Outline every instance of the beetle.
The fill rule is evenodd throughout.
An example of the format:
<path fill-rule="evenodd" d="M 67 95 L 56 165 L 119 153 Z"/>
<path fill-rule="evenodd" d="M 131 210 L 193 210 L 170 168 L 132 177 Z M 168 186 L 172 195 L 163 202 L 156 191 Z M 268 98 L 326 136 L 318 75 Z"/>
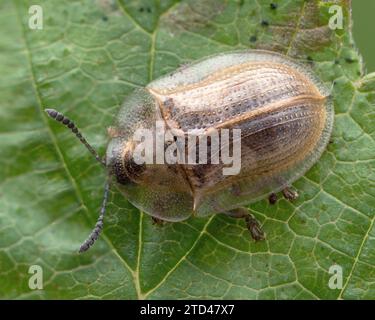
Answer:
<path fill-rule="evenodd" d="M 143 88 L 137 89 L 126 98 L 119 112 L 114 125 L 108 131 L 110 139 L 104 159 L 93 149 L 70 119 L 53 109 L 46 109 L 47 114 L 70 129 L 100 163 L 107 169 L 109 177 L 113 177 L 119 189 L 133 205 L 153 217 L 155 221 L 179 222 L 193 216 L 204 217 L 212 214 L 223 213 L 236 218 L 243 218 L 253 239 L 262 240 L 266 236 L 257 220 L 244 206 L 268 196 L 271 204 L 277 201 L 276 193 L 281 191 L 286 199 L 293 200 L 299 195 L 289 186 L 304 174 L 321 156 L 329 140 L 332 130 L 334 113 L 329 91 L 309 68 L 280 53 L 261 50 L 247 50 L 224 53 L 202 59 L 153 81 Z M 209 160 L 213 158 L 213 133 L 228 130 L 236 130 L 240 132 L 236 140 L 233 133 L 226 146 L 234 151 L 235 143 L 240 141 L 241 168 L 237 174 L 223 175 L 225 164 L 216 162 L 196 163 L 179 162 L 173 163 L 147 163 L 136 161 L 135 152 L 142 142 L 134 137 L 138 129 L 148 128 L 154 137 L 158 135 L 157 121 L 172 132 L 170 141 L 164 141 L 163 151 L 176 142 L 175 151 L 185 154 L 187 137 L 192 134 L 207 141 Z M 110 178 L 106 183 L 102 205 L 97 223 L 88 238 L 80 247 L 79 252 L 87 251 L 98 238 L 102 229 L 110 185 Z M 154 148 L 150 158 L 155 159 Z M 197 149 L 193 149 L 194 155 L 198 153 Z"/>

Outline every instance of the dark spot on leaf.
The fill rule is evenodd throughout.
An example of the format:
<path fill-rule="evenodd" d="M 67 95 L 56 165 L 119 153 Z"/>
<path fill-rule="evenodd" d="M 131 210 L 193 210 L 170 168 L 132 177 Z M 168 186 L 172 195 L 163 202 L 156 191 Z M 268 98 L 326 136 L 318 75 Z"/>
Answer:
<path fill-rule="evenodd" d="M 308 64 L 313 65 L 314 65 L 314 61 L 312 57 L 311 56 L 307 56 L 306 60 L 307 59 Z"/>
<path fill-rule="evenodd" d="M 339 59 L 336 59 L 334 62 L 336 65 L 339 64 Z"/>
<path fill-rule="evenodd" d="M 150 7 L 149 7 L 146 9 L 148 13 L 151 13 L 152 11 Z"/>
<path fill-rule="evenodd" d="M 104 21 L 108 21 L 108 17 L 107 16 L 103 16 L 102 19 Z"/>
<path fill-rule="evenodd" d="M 250 42 L 256 42 L 257 41 L 257 37 L 254 35 L 249 38 Z"/>
<path fill-rule="evenodd" d="M 279 6 L 275 3 L 271 3 L 270 6 L 270 7 L 272 10 L 276 10 L 278 7 Z"/>
<path fill-rule="evenodd" d="M 211 21 L 215 19 L 215 17 L 221 14 L 225 9 L 228 5 L 225 1 L 210 0 L 205 1 L 194 1 L 194 6 L 190 5 L 186 2 L 183 2 L 179 5 L 170 10 L 165 14 L 163 15 L 162 19 L 172 34 L 176 34 L 186 30 L 189 31 L 197 32 L 208 29 L 211 30 L 212 26 Z"/>
<path fill-rule="evenodd" d="M 345 61 L 348 63 L 354 63 L 356 60 L 352 58 L 348 57 L 349 58 L 345 58 Z"/>
<path fill-rule="evenodd" d="M 262 20 L 261 23 L 261 25 L 265 27 L 269 26 L 269 22 L 266 20 Z"/>
<path fill-rule="evenodd" d="M 144 8 L 142 7 L 140 7 L 139 10 L 139 12 L 144 12 Z"/>

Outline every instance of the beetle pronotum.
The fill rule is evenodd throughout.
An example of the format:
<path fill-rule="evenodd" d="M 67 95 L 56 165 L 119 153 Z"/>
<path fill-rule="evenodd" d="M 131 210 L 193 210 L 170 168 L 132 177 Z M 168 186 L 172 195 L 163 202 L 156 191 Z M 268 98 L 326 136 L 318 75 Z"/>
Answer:
<path fill-rule="evenodd" d="M 68 127 L 102 165 L 106 167 L 110 176 L 114 177 L 120 190 L 133 205 L 151 215 L 155 220 L 180 221 L 192 216 L 203 216 L 218 213 L 224 213 L 230 216 L 244 219 L 254 240 L 264 239 L 265 235 L 256 219 L 243 206 L 269 195 L 270 204 L 276 202 L 276 192 L 282 191 L 285 198 L 293 201 L 298 195 L 288 187 L 309 169 L 319 158 L 327 145 L 332 129 L 334 112 L 328 90 L 313 74 L 311 70 L 283 55 L 269 51 L 250 50 L 246 51 L 225 53 L 206 58 L 153 81 L 144 88 L 136 90 L 127 97 L 109 133 L 110 140 L 104 161 L 87 142 L 72 122 L 62 114 L 52 109 L 46 109 L 48 115 Z M 210 149 L 212 145 L 211 131 L 218 131 L 240 129 L 241 155 L 241 171 L 236 175 L 222 175 L 223 164 L 198 164 L 181 163 L 171 164 L 137 163 L 134 157 L 135 151 L 140 142 L 134 139 L 134 133 L 140 128 L 147 128 L 157 135 L 155 123 L 160 121 L 177 136 L 185 139 L 190 131 L 200 137 L 211 136 Z M 94 243 L 102 229 L 110 182 L 107 182 L 102 206 L 97 224 L 87 240 L 80 246 L 80 252 L 86 251 Z M 230 145 L 235 145 L 233 137 Z"/>

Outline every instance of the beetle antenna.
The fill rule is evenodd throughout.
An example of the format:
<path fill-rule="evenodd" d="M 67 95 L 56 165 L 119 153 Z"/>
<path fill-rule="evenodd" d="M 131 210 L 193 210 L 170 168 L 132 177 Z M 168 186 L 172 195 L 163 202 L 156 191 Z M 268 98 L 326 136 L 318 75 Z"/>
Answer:
<path fill-rule="evenodd" d="M 89 151 L 95 158 L 100 163 L 105 166 L 105 161 L 100 157 L 96 151 L 87 141 L 82 135 L 81 133 L 75 125 L 73 121 L 72 121 L 61 113 L 53 109 L 45 109 L 46 112 L 50 117 L 58 122 L 60 122 L 72 131 L 75 135 L 80 141 Z"/>
<path fill-rule="evenodd" d="M 109 193 L 110 185 L 109 181 L 108 180 L 105 186 L 103 200 L 102 205 L 100 210 L 100 214 L 97 221 L 95 226 L 89 236 L 80 247 L 79 252 L 80 253 L 82 253 L 88 250 L 95 242 L 98 239 L 101 232 L 103 228 L 103 221 L 107 205 L 107 202 Z"/>

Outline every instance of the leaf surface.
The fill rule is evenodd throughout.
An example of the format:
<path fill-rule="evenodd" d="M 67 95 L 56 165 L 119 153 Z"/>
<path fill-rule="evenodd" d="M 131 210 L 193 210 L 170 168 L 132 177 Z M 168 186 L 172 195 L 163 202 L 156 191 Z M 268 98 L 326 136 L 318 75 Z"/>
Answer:
<path fill-rule="evenodd" d="M 31 30 L 28 25 L 30 15 L 28 11 L 33 1 L 0 1 L 0 163 L 0 298 L 65 299 L 108 298 L 123 299 L 203 298 L 248 299 L 330 299 L 375 298 L 375 187 L 375 132 L 374 128 L 375 74 L 364 75 L 362 62 L 351 37 L 350 1 L 279 0 L 274 10 L 266 0 L 113 1 L 109 0 L 83 1 L 38 1 L 43 9 L 43 30 Z M 151 224 L 151 218 L 133 207 L 114 189 L 111 194 L 103 236 L 89 253 L 79 255 L 75 252 L 95 223 L 100 205 L 106 174 L 67 130 L 47 118 L 42 110 L 51 106 L 70 116 L 90 141 L 103 155 L 108 141 L 106 131 L 122 102 L 131 91 L 188 62 L 216 53 L 247 48 L 261 48 L 281 52 L 311 65 L 321 79 L 332 87 L 336 114 L 332 140 L 322 157 L 314 167 L 294 184 L 301 196 L 292 204 L 282 199 L 273 207 L 264 200 L 250 206 L 267 234 L 267 241 L 255 243 L 251 240 L 243 222 L 220 215 L 157 227 Z M 44 290 L 29 290 L 30 265 L 43 266 Z M 344 29 L 331 30 L 328 26 L 331 4 L 341 5 L 343 12 Z M 330 267 L 336 264 L 343 269 L 342 289 L 329 289 Z"/>

